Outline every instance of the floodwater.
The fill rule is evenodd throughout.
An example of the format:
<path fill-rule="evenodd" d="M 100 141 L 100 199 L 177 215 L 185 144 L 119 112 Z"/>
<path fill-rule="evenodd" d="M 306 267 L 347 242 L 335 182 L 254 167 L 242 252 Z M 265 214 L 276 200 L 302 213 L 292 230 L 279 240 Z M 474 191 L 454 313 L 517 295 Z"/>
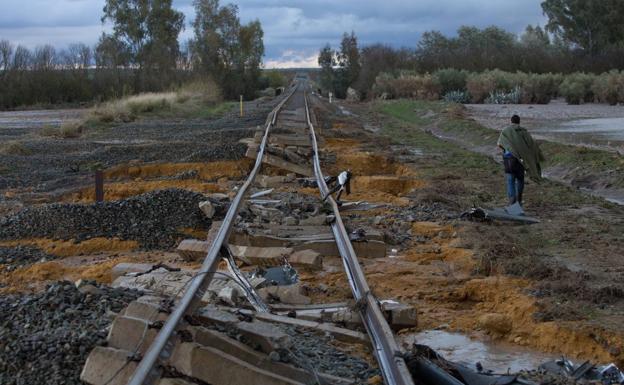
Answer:
<path fill-rule="evenodd" d="M 480 362 L 484 369 L 500 374 L 507 373 L 515 373 L 522 370 L 535 370 L 540 364 L 560 357 L 537 352 L 520 346 L 501 343 L 490 343 L 470 338 L 466 335 L 439 330 L 430 330 L 415 334 L 403 336 L 403 341 L 409 345 L 416 343 L 429 346 L 447 360 L 464 364 L 468 367 L 475 369 L 476 363 Z"/>
<path fill-rule="evenodd" d="M 607 147 L 615 150 L 624 151 L 624 118 L 593 118 L 591 119 L 581 119 L 556 123 L 551 122 L 539 124 L 534 124 L 533 131 L 540 136 L 569 144 L 586 145 L 601 147 Z"/>
<path fill-rule="evenodd" d="M 0 129 L 17 129 L 40 128 L 47 126 L 53 126 L 58 127 L 63 121 L 77 119 L 84 113 L 84 110 L 74 109 L 63 109 L 61 110 L 38 110 L 16 111 L 0 111 Z"/>

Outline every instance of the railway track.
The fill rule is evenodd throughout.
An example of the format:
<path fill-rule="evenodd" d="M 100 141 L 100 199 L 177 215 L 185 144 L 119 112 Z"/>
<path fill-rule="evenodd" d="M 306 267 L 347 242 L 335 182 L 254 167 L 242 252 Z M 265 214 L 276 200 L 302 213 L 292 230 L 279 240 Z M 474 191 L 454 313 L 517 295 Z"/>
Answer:
<path fill-rule="evenodd" d="M 263 132 L 249 146 L 248 156 L 255 155 L 255 163 L 249 175 L 232 200 L 218 231 L 214 235 L 200 269 L 191 274 L 177 292 L 145 300 L 129 307 L 114 323 L 108 337 L 109 348 L 98 348 L 92 352 L 82 374 L 83 381 L 96 385 L 126 384 L 137 385 L 194 383 L 228 384 L 241 383 L 282 383 L 289 384 L 312 383 L 353 383 L 357 381 L 323 375 L 299 362 L 299 368 L 290 370 L 276 364 L 263 369 L 252 365 L 249 373 L 257 373 L 253 381 L 240 379 L 233 363 L 232 376 L 225 381 L 212 377 L 226 362 L 233 362 L 241 368 L 248 368 L 250 352 L 231 342 L 200 348 L 194 343 L 201 339 L 217 341 L 197 332 L 198 319 L 219 324 L 225 316 L 207 316 L 202 307 L 211 288 L 219 281 L 232 280 L 242 291 L 250 306 L 246 309 L 236 311 L 237 316 L 245 315 L 263 319 L 289 323 L 287 317 L 274 316 L 280 309 L 267 304 L 247 275 L 239 270 L 237 258 L 245 260 L 245 253 L 233 250 L 231 235 L 234 228 L 253 228 L 254 224 L 246 222 L 243 214 L 250 202 L 264 216 L 266 212 L 274 213 L 274 209 L 261 210 L 257 208 L 277 203 L 279 199 L 260 199 L 271 194 L 271 189 L 249 197 L 263 165 L 287 170 L 314 181 L 320 196 L 326 196 L 329 190 L 322 170 L 319 143 L 313 122 L 308 91 L 308 81 L 298 78 L 288 89 L 279 103 L 269 115 Z M 414 382 L 377 298 L 373 295 L 367 283 L 352 242 L 340 214 L 340 208 L 333 198 L 329 196 L 324 207 L 326 212 L 325 227 L 331 227 L 331 233 L 308 234 L 300 239 L 314 239 L 327 247 L 330 234 L 345 271 L 360 316 L 366 332 L 365 342 L 372 350 L 385 384 L 410 385 Z M 427 372 L 442 383 L 455 383 L 424 359 L 420 364 L 422 372 Z M 362 338 L 350 330 L 341 331 L 336 328 L 331 330 L 345 338 Z M 289 246 L 298 240 L 297 236 L 289 235 L 287 239 Z M 269 236 L 271 244 L 278 244 L 284 239 Z M 226 261 L 227 271 L 219 270 L 221 261 Z M 241 356 L 247 357 L 246 364 L 237 361 Z M 201 363 L 195 362 L 202 353 L 205 357 Z M 276 141 L 286 145 L 274 146 Z M 218 354 L 226 352 L 226 359 Z M 319 215 L 317 209 L 310 215 Z M 293 373 L 302 375 L 295 379 Z"/>

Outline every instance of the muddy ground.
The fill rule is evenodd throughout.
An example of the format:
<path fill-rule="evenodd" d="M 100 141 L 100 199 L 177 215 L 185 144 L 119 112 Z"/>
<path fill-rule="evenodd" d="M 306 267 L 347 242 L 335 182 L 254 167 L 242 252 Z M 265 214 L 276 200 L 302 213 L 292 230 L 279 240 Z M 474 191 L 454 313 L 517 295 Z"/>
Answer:
<path fill-rule="evenodd" d="M 458 331 L 579 358 L 624 364 L 623 344 L 624 328 L 624 237 L 624 208 L 562 184 L 547 180 L 541 184 L 529 183 L 526 192 L 526 211 L 541 220 L 541 224 L 526 226 L 503 223 L 476 223 L 459 220 L 459 215 L 473 206 L 502 207 L 505 201 L 503 168 L 488 155 L 466 150 L 455 138 L 441 139 L 439 133 L 461 137 L 463 130 L 476 124 L 458 111 L 441 108 L 436 112 L 415 102 L 376 102 L 363 105 L 344 105 L 356 116 L 347 116 L 339 110 L 333 116 L 333 124 L 345 139 L 341 152 L 382 156 L 407 168 L 419 186 L 408 191 L 394 190 L 406 203 L 382 213 L 369 213 L 381 217 L 381 226 L 390 226 L 399 218 L 411 220 L 411 239 L 400 245 L 399 257 L 390 260 L 367 261 L 366 276 L 379 297 L 393 297 L 418 305 L 422 329 L 446 329 Z M 429 210 L 437 213 L 436 217 L 422 222 L 415 213 Z M 367 173 L 378 173 L 379 169 L 373 161 Z M 339 277 L 327 277 L 335 284 Z"/>
<path fill-rule="evenodd" d="M 624 269 L 623 208 L 554 181 L 527 185 L 526 211 L 542 221 L 532 226 L 462 221 L 459 214 L 473 206 L 501 207 L 505 200 L 502 167 L 486 154 L 468 150 L 456 140 L 476 124 L 461 112 L 409 102 L 340 103 L 342 108 L 313 101 L 319 129 L 325 139 L 322 166 L 331 174 L 350 168 L 355 175 L 349 200 L 362 200 L 385 205 L 374 210 L 345 213 L 344 218 L 351 231 L 367 225 L 384 231 L 390 258 L 362 260 L 368 281 L 376 296 L 412 304 L 418 308 L 419 328 L 402 332 L 406 337 L 419 331 L 435 329 L 461 332 L 482 340 L 503 340 L 510 344 L 602 363 L 615 362 L 624 367 Z M 251 162 L 243 158 L 244 148 L 237 140 L 254 135 L 250 128 L 262 124 L 274 102 L 249 106 L 247 118 L 240 120 L 233 111 L 218 119 L 186 120 L 146 120 L 89 132 L 76 139 L 52 139 L 40 136 L 37 129 L 4 129 L 3 134 L 30 150 L 23 154 L 0 155 L 3 220 L 29 217 L 19 211 L 25 207 L 36 213 L 67 212 L 98 211 L 90 184 L 94 162 L 105 169 L 107 201 L 116 200 L 110 211 L 138 201 L 139 213 L 145 199 L 158 194 L 155 190 L 179 189 L 200 193 L 229 193 L 249 171 Z M 169 247 L 184 236 L 205 238 L 209 223 L 171 221 L 165 234 L 167 242 L 160 245 L 154 235 L 137 235 L 132 229 L 159 218 L 137 214 L 128 219 L 121 230 L 103 234 L 97 231 L 73 238 L 58 231 L 3 234 L 0 227 L 0 250 L 6 264 L 0 267 L 0 291 L 15 293 L 38 291 L 51 281 L 87 278 L 110 284 L 111 268 L 119 261 L 181 263 Z M 317 302 L 343 301 L 352 297 L 339 260 L 326 260 L 327 269 L 319 274 L 301 274 L 310 296 Z M 301 187 L 300 192 L 317 196 L 316 189 Z M 181 198 L 176 204 L 197 206 Z M 458 136 L 444 140 L 439 137 L 454 133 Z M 172 194 L 187 198 L 185 192 Z"/>

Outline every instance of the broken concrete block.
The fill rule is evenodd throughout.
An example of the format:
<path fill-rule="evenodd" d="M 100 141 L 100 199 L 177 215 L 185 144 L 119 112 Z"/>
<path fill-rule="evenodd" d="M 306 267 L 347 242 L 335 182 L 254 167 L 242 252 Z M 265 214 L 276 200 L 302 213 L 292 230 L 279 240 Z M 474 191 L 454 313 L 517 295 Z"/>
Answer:
<path fill-rule="evenodd" d="M 119 277 L 127 274 L 134 273 L 145 273 L 151 270 L 153 266 L 152 264 L 125 263 L 119 263 L 112 268 L 111 272 L 112 280 L 114 280 Z"/>
<path fill-rule="evenodd" d="M 412 328 L 418 326 L 417 309 L 413 306 L 402 304 L 395 301 L 382 301 L 381 308 L 385 315 L 392 329 L 396 331 L 408 328 Z"/>
<path fill-rule="evenodd" d="M 244 246 L 230 245 L 230 250 L 233 256 L 243 261 L 248 264 L 264 267 L 280 266 L 287 257 L 293 252 L 293 248 L 277 247 L 260 247 Z"/>
<path fill-rule="evenodd" d="M 352 245 L 357 256 L 365 258 L 385 258 L 386 254 L 386 243 L 382 241 L 372 240 L 361 242 L 352 242 Z M 335 241 L 333 240 L 315 240 L 302 243 L 292 247 L 296 250 L 301 250 L 308 249 L 313 250 L 326 257 L 341 257 Z"/>
<path fill-rule="evenodd" d="M 241 293 L 237 288 L 228 286 L 220 290 L 218 294 L 218 299 L 231 306 L 236 306 L 239 302 L 241 297 Z"/>
<path fill-rule="evenodd" d="M 206 258 L 210 246 L 209 242 L 190 239 L 186 240 L 183 240 L 177 247 L 176 251 L 184 260 L 189 261 L 200 261 Z"/>
<path fill-rule="evenodd" d="M 353 329 L 359 327 L 363 325 L 360 315 L 356 312 L 349 309 L 344 309 L 333 313 L 331 318 L 333 323 L 344 325 L 347 329 Z"/>
<path fill-rule="evenodd" d="M 155 337 L 157 333 L 157 329 L 150 329 L 147 321 L 141 319 L 122 316 L 117 316 L 111 326 L 107 339 L 109 347 L 128 351 L 132 352 L 137 351 L 142 353 L 148 348 Z"/>
<path fill-rule="evenodd" d="M 290 349 L 292 346 L 292 341 L 290 337 L 275 325 L 260 321 L 255 321 L 251 322 L 239 322 L 236 326 L 241 334 L 249 344 L 250 346 L 259 348 L 259 350 L 267 354 L 278 349 Z"/>
<path fill-rule="evenodd" d="M 268 355 L 255 350 L 235 339 L 231 338 L 225 334 L 217 331 L 201 327 L 191 327 L 187 330 L 193 335 L 193 341 L 203 346 L 208 346 L 255 366 L 272 373 L 292 379 L 307 384 L 317 383 L 317 375 L 321 385 L 340 384 L 350 384 L 355 383 L 351 380 L 345 379 L 321 373 L 313 373 L 284 363 L 271 361 Z"/>
<path fill-rule="evenodd" d="M 300 383 L 272 373 L 247 363 L 233 356 L 210 347 L 204 347 L 195 343 L 184 343 L 177 346 L 170 361 L 170 366 L 174 367 L 183 375 L 214 385 L 236 385 L 243 384 L 266 385 L 303 385 Z"/>
<path fill-rule="evenodd" d="M 81 381 L 91 385 L 124 385 L 128 383 L 137 366 L 136 362 L 130 360 L 132 353 L 128 351 L 107 347 L 101 347 L 97 346 L 92 350 L 87 359 L 80 376 Z"/>
<path fill-rule="evenodd" d="M 209 201 L 203 201 L 199 203 L 199 207 L 204 214 L 205 214 L 207 218 L 211 219 L 214 217 L 216 210 L 213 204 Z"/>
<path fill-rule="evenodd" d="M 228 312 L 222 311 L 217 308 L 213 306 L 207 306 L 200 309 L 196 312 L 196 316 L 200 321 L 223 326 L 228 325 L 235 324 L 241 321 L 236 316 Z"/>
<path fill-rule="evenodd" d="M 266 301 L 270 299 L 276 299 L 280 302 L 287 304 L 302 305 L 306 305 L 311 303 L 310 298 L 302 294 L 301 293 L 301 287 L 298 283 L 294 285 L 284 286 L 271 286 L 259 289 L 258 294 Z"/>
<path fill-rule="evenodd" d="M 160 311 L 160 305 L 137 300 L 128 304 L 128 305 L 122 314 L 127 317 L 130 317 L 144 320 L 148 322 L 163 321 L 167 319 L 167 314 Z"/>
<path fill-rule="evenodd" d="M 322 269 L 322 256 L 318 253 L 312 250 L 307 249 L 295 252 L 291 255 L 288 258 L 289 263 L 295 267 L 299 267 L 311 269 L 318 270 Z"/>

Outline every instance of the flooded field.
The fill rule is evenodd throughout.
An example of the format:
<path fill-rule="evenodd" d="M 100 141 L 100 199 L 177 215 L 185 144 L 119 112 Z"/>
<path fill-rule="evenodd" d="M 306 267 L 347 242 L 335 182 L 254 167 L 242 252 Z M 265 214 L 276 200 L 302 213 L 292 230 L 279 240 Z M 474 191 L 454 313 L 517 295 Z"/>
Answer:
<path fill-rule="evenodd" d="M 63 109 L 61 110 L 40 110 L 18 111 L 0 111 L 0 129 L 11 128 L 9 129 L 20 128 L 39 128 L 50 125 L 51 126 L 59 126 L 63 121 L 77 119 L 83 114 L 85 110 L 75 109 Z"/>
<path fill-rule="evenodd" d="M 487 127 L 501 129 L 508 124 L 510 116 L 514 114 L 520 115 L 524 126 L 535 133 L 537 137 L 562 143 L 601 148 L 624 153 L 624 106 L 612 106 L 596 104 L 590 104 L 574 106 L 568 105 L 560 99 L 547 105 L 467 105 L 472 117 Z"/>

